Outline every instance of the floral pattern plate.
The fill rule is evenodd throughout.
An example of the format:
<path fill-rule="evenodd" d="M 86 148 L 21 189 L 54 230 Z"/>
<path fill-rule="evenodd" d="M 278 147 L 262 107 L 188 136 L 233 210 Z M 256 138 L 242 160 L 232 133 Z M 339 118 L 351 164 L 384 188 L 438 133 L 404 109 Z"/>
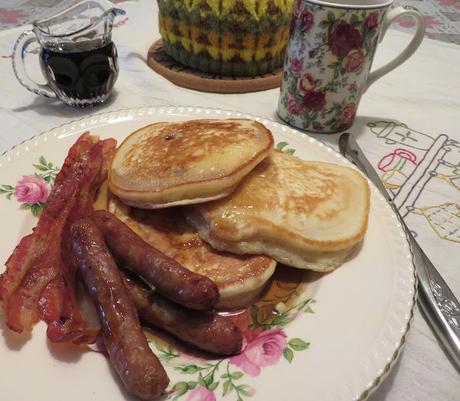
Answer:
<path fill-rule="evenodd" d="M 149 337 L 153 349 L 167 369 L 171 382 L 165 399 L 188 401 L 240 401 L 253 400 L 274 401 L 279 399 L 328 401 L 363 400 L 376 388 L 394 363 L 405 340 L 411 319 L 415 296 L 415 277 L 410 250 L 398 220 L 372 184 L 371 207 L 368 231 L 362 246 L 355 256 L 334 272 L 326 275 L 306 274 L 301 285 L 287 291 L 290 298 L 295 292 L 295 300 L 268 320 L 260 318 L 264 308 L 259 305 L 250 309 L 244 347 L 240 355 L 224 359 L 210 359 L 191 353 L 171 342 Z M 120 141 L 136 129 L 153 122 L 205 118 L 249 117 L 262 122 L 273 132 L 278 147 L 301 158 L 319 160 L 348 165 L 347 161 L 331 149 L 300 132 L 274 122 L 231 111 L 190 107 L 132 109 L 97 115 L 67 124 L 40 135 L 15 147 L 0 157 L 0 210 L 4 229 L 0 235 L 2 242 L 0 257 L 3 264 L 21 237 L 32 229 L 55 176 L 56 170 L 62 163 L 69 148 L 79 134 L 87 130 L 102 137 L 114 137 Z M 132 400 L 121 387 L 108 362 L 101 354 L 90 350 L 71 350 L 47 344 L 44 324 L 38 324 L 30 336 L 19 337 L 6 331 L 2 322 L 3 333 L 0 343 L 0 358 L 2 370 L 2 398 L 17 401 L 49 401 Z"/>

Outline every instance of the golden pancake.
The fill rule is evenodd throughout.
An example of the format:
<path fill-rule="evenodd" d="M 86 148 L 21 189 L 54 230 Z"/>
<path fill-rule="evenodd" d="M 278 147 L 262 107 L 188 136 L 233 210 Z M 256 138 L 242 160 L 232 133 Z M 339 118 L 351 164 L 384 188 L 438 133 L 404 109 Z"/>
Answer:
<path fill-rule="evenodd" d="M 370 192 L 366 179 L 356 170 L 334 164 L 314 161 L 304 161 L 296 157 L 275 150 L 245 178 L 231 195 L 223 199 L 192 206 L 186 208 L 186 215 L 189 222 L 198 230 L 201 237 L 215 248 L 241 254 L 262 254 L 272 257 L 276 260 L 290 266 L 319 271 L 329 271 L 340 265 L 350 253 L 355 246 L 363 240 L 367 227 L 370 198 Z"/>
<path fill-rule="evenodd" d="M 216 307 L 220 309 L 229 309 L 242 307 L 248 305 L 262 290 L 274 272 L 277 262 L 265 256 L 237 255 L 216 251 L 203 241 L 196 232 L 184 219 L 181 208 L 172 208 L 157 210 L 145 210 L 132 208 L 123 204 L 115 197 L 111 197 L 108 209 L 146 241 L 156 248 L 194 272 L 207 276 L 215 282 L 219 289 L 221 297 Z"/>
<path fill-rule="evenodd" d="M 220 198 L 229 195 L 241 180 L 246 175 L 269 154 L 273 146 L 273 138 L 271 132 L 261 124 L 255 121 L 246 119 L 222 119 L 220 120 L 195 120 L 182 122 L 156 123 L 137 130 L 125 139 L 117 150 L 109 172 L 109 186 L 111 191 L 125 203 L 136 207 L 152 209 L 203 202 Z"/>

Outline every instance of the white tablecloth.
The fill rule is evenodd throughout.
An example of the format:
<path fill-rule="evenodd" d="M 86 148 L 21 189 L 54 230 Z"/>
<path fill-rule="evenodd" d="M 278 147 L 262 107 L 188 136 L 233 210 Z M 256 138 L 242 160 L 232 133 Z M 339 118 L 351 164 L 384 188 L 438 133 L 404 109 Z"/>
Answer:
<path fill-rule="evenodd" d="M 399 190 L 417 195 L 410 202 L 400 197 L 401 211 L 407 214 L 406 221 L 415 232 L 420 243 L 445 278 L 458 298 L 460 298 L 460 163 L 460 47 L 426 39 L 413 58 L 371 87 L 361 103 L 356 122 L 350 130 L 395 193 Z M 159 37 L 154 0 L 123 4 L 128 16 L 114 31 L 114 38 L 119 51 L 120 74 L 113 99 L 103 107 L 81 110 L 70 108 L 57 101 L 34 95 L 20 86 L 13 74 L 10 56 L 15 39 L 25 27 L 0 32 L 0 122 L 0 152 L 5 151 L 27 138 L 66 122 L 94 113 L 140 106 L 188 105 L 227 108 L 274 119 L 279 89 L 256 93 L 228 95 L 202 93 L 177 87 L 148 68 L 145 62 L 147 49 Z M 400 359 L 386 380 L 369 400 L 376 401 L 460 401 L 460 376 L 447 359 L 427 325 L 417 309 L 407 342 Z M 391 29 L 377 52 L 376 65 L 396 54 L 408 41 L 409 36 Z M 319 139 L 335 146 L 338 135 L 315 135 Z M 404 158 L 395 150 L 403 148 L 406 152 Z M 438 182 L 432 179 L 436 174 L 427 175 L 431 171 L 437 171 Z M 443 153 L 440 149 L 451 149 Z"/>

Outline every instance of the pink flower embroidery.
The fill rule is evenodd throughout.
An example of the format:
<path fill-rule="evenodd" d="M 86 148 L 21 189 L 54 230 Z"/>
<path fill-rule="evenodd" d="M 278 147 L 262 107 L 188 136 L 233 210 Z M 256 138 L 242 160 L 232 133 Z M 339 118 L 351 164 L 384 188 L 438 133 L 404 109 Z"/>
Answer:
<path fill-rule="evenodd" d="M 0 8 L 0 23 L 7 24 L 13 24 L 19 22 L 20 19 L 25 17 L 27 16 L 23 11 L 18 9 L 19 10 L 12 9 Z"/>
<path fill-rule="evenodd" d="M 378 164 L 378 168 L 383 171 L 387 171 L 390 170 L 394 161 L 400 158 L 404 159 L 415 165 L 416 165 L 417 158 L 415 154 L 405 149 L 398 148 L 386 155 L 382 157 Z"/>
<path fill-rule="evenodd" d="M 27 203 L 32 204 L 41 202 L 45 202 L 49 194 L 49 190 L 46 182 L 44 179 L 31 175 L 27 176 L 23 176 L 21 180 L 18 181 L 15 187 L 15 195 L 18 201 Z"/>
<path fill-rule="evenodd" d="M 293 115 L 299 115 L 302 109 L 302 105 L 297 102 L 294 98 L 290 98 L 288 101 L 288 112 Z"/>
<path fill-rule="evenodd" d="M 368 29 L 372 29 L 376 27 L 378 25 L 379 17 L 379 12 L 377 11 L 373 11 L 375 12 L 371 12 L 366 18 L 365 21 L 365 25 L 366 25 Z"/>
<path fill-rule="evenodd" d="M 298 85 L 300 94 L 304 94 L 306 92 L 315 88 L 315 81 L 312 75 L 308 73 L 305 73 L 301 78 Z"/>
<path fill-rule="evenodd" d="M 434 16 L 425 16 L 425 22 L 426 28 L 433 28 L 440 23 L 439 22 Z M 398 22 L 399 25 L 403 27 L 408 28 L 415 26 L 416 24 L 414 20 L 410 18 L 404 18 L 399 21 Z"/>
<path fill-rule="evenodd" d="M 312 90 L 306 91 L 303 97 L 303 106 L 307 112 L 316 112 L 321 111 L 324 107 L 326 103 L 325 94 L 324 92 Z"/>
<path fill-rule="evenodd" d="M 303 67 L 302 62 L 297 58 L 293 58 L 291 62 L 291 69 L 292 71 L 297 73 L 301 71 Z"/>
<path fill-rule="evenodd" d="M 351 72 L 357 70 L 361 65 L 362 64 L 365 57 L 363 50 L 359 49 L 352 49 L 343 60 L 342 64 L 345 69 L 347 72 Z"/>
<path fill-rule="evenodd" d="M 344 129 L 348 128 L 352 125 L 355 115 L 357 106 L 356 103 L 352 102 L 353 103 L 349 103 L 343 107 L 341 114 L 341 125 L 342 129 Z"/>
<path fill-rule="evenodd" d="M 247 339 L 247 343 L 243 350 L 240 354 L 230 358 L 230 363 L 239 367 L 247 374 L 254 377 L 259 375 L 262 367 L 273 365 L 277 363 L 287 345 L 286 335 L 282 329 L 274 329 L 260 332 L 257 331 L 246 333 Z"/>
<path fill-rule="evenodd" d="M 457 0 L 437 0 L 437 1 L 440 5 L 447 6 L 452 6 L 458 9 L 460 9 L 460 2 Z"/>
<path fill-rule="evenodd" d="M 188 398 L 187 396 L 186 401 L 216 401 L 216 398 L 214 393 L 206 388 L 202 386 L 200 386 L 195 388 L 188 393 Z"/>

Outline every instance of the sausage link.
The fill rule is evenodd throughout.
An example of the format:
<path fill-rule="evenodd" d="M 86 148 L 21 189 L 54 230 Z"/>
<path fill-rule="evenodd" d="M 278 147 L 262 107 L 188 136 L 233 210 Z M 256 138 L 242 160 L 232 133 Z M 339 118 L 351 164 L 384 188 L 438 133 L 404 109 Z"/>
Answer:
<path fill-rule="evenodd" d="M 147 289 L 121 273 L 123 279 L 129 295 L 137 310 L 141 320 L 164 330 L 179 339 L 204 351 L 221 355 L 232 355 L 237 353 L 241 350 L 243 338 L 241 330 L 232 322 L 212 311 L 193 311 L 176 304 L 170 302 L 154 292 Z"/>
<path fill-rule="evenodd" d="M 106 211 L 101 210 L 94 213 L 93 216 L 104 236 L 107 244 L 115 258 L 124 262 L 129 269 L 138 274 L 151 285 L 163 296 L 188 308 L 200 310 L 210 309 L 219 301 L 219 291 L 215 283 L 207 277 L 192 272 L 173 259 L 167 256 L 147 243 L 126 225 L 112 214 Z"/>
<path fill-rule="evenodd" d="M 167 375 L 161 364 L 150 348 L 140 325 L 136 310 L 128 295 L 117 267 L 104 242 L 103 236 L 96 224 L 91 218 L 82 218 L 71 226 L 71 236 L 73 251 L 87 290 L 91 296 L 97 309 L 102 328 L 103 339 L 112 364 L 128 392 L 142 399 L 150 400 L 161 395 L 169 382 Z"/>

